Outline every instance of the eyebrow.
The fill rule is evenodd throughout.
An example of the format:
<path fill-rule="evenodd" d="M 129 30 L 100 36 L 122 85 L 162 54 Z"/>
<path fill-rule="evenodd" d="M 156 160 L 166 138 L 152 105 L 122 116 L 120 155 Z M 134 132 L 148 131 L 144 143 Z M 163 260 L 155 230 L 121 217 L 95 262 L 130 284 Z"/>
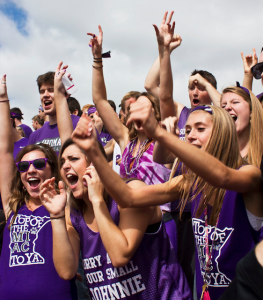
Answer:
<path fill-rule="evenodd" d="M 202 122 L 198 122 L 193 124 L 196 126 L 202 125 L 206 126 L 206 124 Z M 185 127 L 188 127 L 186 126 L 190 127 L 192 127 L 188 124 L 186 124 Z"/>

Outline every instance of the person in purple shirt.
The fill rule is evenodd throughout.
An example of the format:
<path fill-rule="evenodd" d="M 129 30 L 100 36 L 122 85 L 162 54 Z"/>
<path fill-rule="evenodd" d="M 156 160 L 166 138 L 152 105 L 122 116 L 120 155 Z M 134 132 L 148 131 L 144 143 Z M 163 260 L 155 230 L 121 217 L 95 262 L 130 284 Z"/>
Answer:
<path fill-rule="evenodd" d="M 54 98 L 54 80 L 55 72 L 48 72 L 44 74 L 37 77 L 37 82 L 42 106 L 44 110 L 45 114 L 49 116 L 49 121 L 44 123 L 43 127 L 32 133 L 29 140 L 29 144 L 35 144 L 42 143 L 50 145 L 58 155 L 61 146 L 61 142 L 58 130 L 57 122 L 56 109 Z M 74 129 L 80 117 L 73 115 L 71 116 L 73 127 Z"/>
<path fill-rule="evenodd" d="M 50 215 L 41 202 L 39 196 L 40 186 L 45 180 L 54 176 L 59 178 L 57 159 L 55 152 L 49 146 L 44 144 L 38 145 L 30 145 L 26 146 L 18 153 L 16 166 L 14 163 L 13 151 L 12 128 L 10 122 L 10 110 L 6 84 L 6 76 L 3 76 L 0 85 L 0 154 L 0 187 L 4 213 L 7 222 L 4 231 L 2 249 L 0 260 L 0 298 L 16 300 L 21 299 L 35 300 L 58 299 L 77 300 L 77 290 L 74 281 L 74 276 L 67 281 L 60 278 L 54 266 L 52 254 L 52 234 L 51 219 L 57 218 Z"/>
<path fill-rule="evenodd" d="M 131 113 L 128 123 L 135 122 L 139 130 L 143 129 L 147 134 L 159 142 L 176 156 L 184 165 L 183 174 L 172 179 L 169 184 L 163 184 L 133 189 L 123 183 L 110 167 L 105 165 L 101 156 L 90 144 L 90 158 L 104 186 L 120 207 L 145 207 L 149 205 L 158 205 L 175 200 L 180 199 L 180 211 L 182 212 L 188 200 L 192 200 L 192 224 L 196 246 L 196 285 L 198 299 L 203 299 L 202 291 L 208 300 L 208 292 L 212 300 L 218 299 L 231 282 L 235 275 L 235 268 L 238 261 L 248 253 L 263 236 L 263 215 L 261 179 L 261 171 L 256 167 L 245 163 L 240 155 L 235 125 L 229 114 L 221 108 L 213 106 L 202 106 L 195 108 L 188 118 L 186 125 L 186 142 L 182 141 L 176 136 L 161 128 L 154 117 L 150 101 L 145 97 L 132 104 L 130 109 Z M 95 137 L 92 130 L 87 129 L 86 134 L 92 141 Z"/>
<path fill-rule="evenodd" d="M 25 137 L 28 138 L 29 138 L 32 132 L 32 129 L 28 126 L 24 124 L 22 124 L 23 114 L 21 110 L 19 108 L 15 107 L 11 109 L 12 118 L 14 119 L 16 127 L 18 127 L 18 126 L 22 128 L 25 134 Z"/>

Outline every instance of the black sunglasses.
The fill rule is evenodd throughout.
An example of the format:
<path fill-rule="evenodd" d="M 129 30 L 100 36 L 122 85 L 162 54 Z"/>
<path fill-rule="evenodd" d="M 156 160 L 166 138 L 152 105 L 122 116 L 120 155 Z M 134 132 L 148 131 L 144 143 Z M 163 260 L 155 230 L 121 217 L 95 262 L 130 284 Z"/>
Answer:
<path fill-rule="evenodd" d="M 261 75 L 263 72 L 263 62 L 261 62 L 255 65 L 251 68 L 251 71 L 255 79 L 261 79 Z"/>
<path fill-rule="evenodd" d="M 30 161 L 21 161 L 16 163 L 17 168 L 19 172 L 26 172 L 29 168 L 32 163 L 34 167 L 39 170 L 42 169 L 44 169 L 46 166 L 46 162 L 49 160 L 46 158 L 40 158 Z"/>

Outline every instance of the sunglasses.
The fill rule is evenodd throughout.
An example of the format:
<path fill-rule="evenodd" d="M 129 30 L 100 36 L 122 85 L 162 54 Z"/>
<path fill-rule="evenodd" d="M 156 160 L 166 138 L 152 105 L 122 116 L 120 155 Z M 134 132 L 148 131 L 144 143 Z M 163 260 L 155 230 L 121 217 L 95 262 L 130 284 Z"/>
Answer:
<path fill-rule="evenodd" d="M 21 161 L 16 163 L 17 168 L 19 172 L 26 172 L 29 168 L 32 163 L 34 167 L 39 170 L 44 169 L 46 166 L 46 162 L 49 160 L 46 158 L 41 158 L 30 161 Z"/>
<path fill-rule="evenodd" d="M 251 68 L 251 71 L 255 79 L 261 79 L 261 75 L 263 72 L 263 62 L 261 62 L 255 65 Z"/>

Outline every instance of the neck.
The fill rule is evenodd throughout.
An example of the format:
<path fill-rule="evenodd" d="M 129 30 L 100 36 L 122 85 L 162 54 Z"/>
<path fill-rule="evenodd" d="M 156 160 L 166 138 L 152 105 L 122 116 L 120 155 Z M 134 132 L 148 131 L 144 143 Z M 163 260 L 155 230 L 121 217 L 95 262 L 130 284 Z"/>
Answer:
<path fill-rule="evenodd" d="M 22 138 L 20 134 L 19 134 L 15 128 L 13 128 L 13 139 L 14 143 L 18 141 Z"/>
<path fill-rule="evenodd" d="M 39 207 L 42 206 L 41 200 L 38 198 L 30 198 L 26 204 L 27 208 L 32 211 L 33 211 Z"/>
<path fill-rule="evenodd" d="M 49 117 L 49 125 L 53 125 L 57 124 L 57 120 L 56 113 L 55 115 L 51 115 L 47 116 Z"/>
<path fill-rule="evenodd" d="M 20 126 L 22 123 L 20 120 L 16 119 L 15 120 L 15 124 L 16 126 Z"/>
<path fill-rule="evenodd" d="M 147 137 L 145 133 L 143 132 L 138 132 L 138 136 L 137 134 L 138 138 L 138 142 L 141 143 L 147 139 Z"/>
<path fill-rule="evenodd" d="M 44 122 L 50 121 L 49 120 L 49 116 L 47 115 L 46 114 L 44 118 Z"/>
<path fill-rule="evenodd" d="M 241 156 L 244 157 L 248 154 L 249 146 L 249 127 L 248 130 L 245 131 L 239 134 L 238 135 L 239 148 Z"/>

